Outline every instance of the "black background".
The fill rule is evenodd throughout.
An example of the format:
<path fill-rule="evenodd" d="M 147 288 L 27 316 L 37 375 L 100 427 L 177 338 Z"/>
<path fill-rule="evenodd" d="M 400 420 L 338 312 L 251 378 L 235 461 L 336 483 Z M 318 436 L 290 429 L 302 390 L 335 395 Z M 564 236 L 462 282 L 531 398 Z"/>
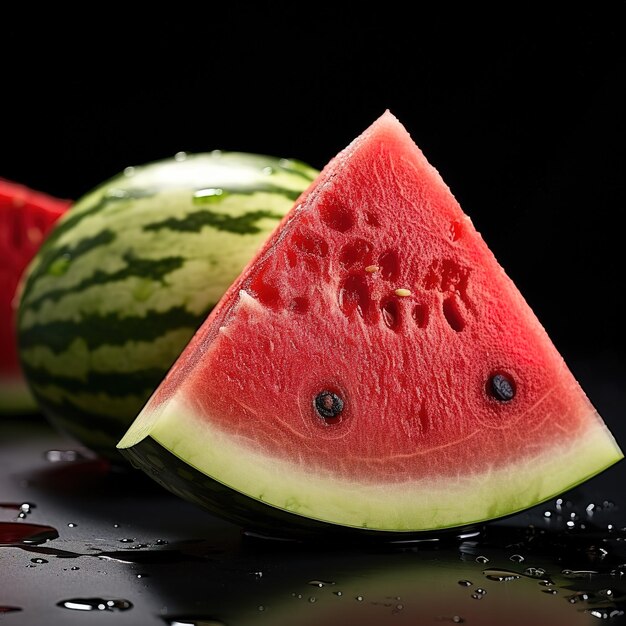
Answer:
<path fill-rule="evenodd" d="M 584 5 L 502 5 L 502 9 L 458 8 L 451 4 L 428 10 L 416 3 L 403 10 L 389 3 L 368 9 L 258 2 L 253 5 L 208 3 L 197 13 L 170 5 L 137 18 L 114 6 L 91 15 L 7 15 L 1 44 L 3 85 L 0 112 L 0 175 L 54 194 L 75 198 L 122 169 L 172 155 L 178 151 L 237 150 L 300 158 L 319 169 L 387 108 L 398 117 L 451 188 L 509 274 L 515 280 L 568 362 L 590 356 L 609 362 L 623 357 L 624 235 L 621 223 L 624 210 L 624 59 L 623 2 Z"/>

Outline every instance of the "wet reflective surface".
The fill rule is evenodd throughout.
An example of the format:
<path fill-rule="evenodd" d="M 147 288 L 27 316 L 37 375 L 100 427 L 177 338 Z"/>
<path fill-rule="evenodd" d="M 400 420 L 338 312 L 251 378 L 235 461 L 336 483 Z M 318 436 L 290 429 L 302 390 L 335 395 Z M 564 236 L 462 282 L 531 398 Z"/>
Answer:
<path fill-rule="evenodd" d="M 623 488 L 623 462 L 573 491 L 518 516 L 482 527 L 479 534 L 382 544 L 312 544 L 261 537 L 217 519 L 168 493 L 138 471 L 115 468 L 58 433 L 39 417 L 0 419 L 0 623 L 17 625 L 109 623 L 119 625 L 290 625 L 358 625 L 475 624 L 480 626 L 626 624 L 626 499 Z M 616 414 L 623 398 L 610 395 L 599 397 L 607 418 Z M 621 445 L 625 443 L 619 426 L 607 419 Z"/>

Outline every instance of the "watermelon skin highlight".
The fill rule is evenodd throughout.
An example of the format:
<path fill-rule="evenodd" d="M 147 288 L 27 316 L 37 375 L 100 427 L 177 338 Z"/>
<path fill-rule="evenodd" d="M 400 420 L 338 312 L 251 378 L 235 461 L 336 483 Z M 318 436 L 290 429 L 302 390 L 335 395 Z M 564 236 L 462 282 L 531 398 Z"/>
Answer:
<path fill-rule="evenodd" d="M 303 526 L 321 524 L 389 535 L 462 527 L 513 514 L 558 495 L 602 471 L 623 458 L 620 449 L 536 317 L 439 176 L 398 121 L 388 111 L 329 164 L 215 308 L 119 444 L 122 453 L 172 491 L 252 529 L 272 527 L 283 513 L 289 529 L 295 514 Z M 331 391 L 345 400 L 339 419 L 325 421 L 315 409 L 316 393 Z M 515 395 L 498 399 L 492 381 L 505 377 Z M 251 502 L 231 511 L 232 490 Z M 180 482 L 187 474 L 197 476 L 184 487 Z"/>
<path fill-rule="evenodd" d="M 207 314 L 318 172 L 298 161 L 257 154 L 215 151 L 210 153 L 188 154 L 129 168 L 80 198 L 59 223 L 28 268 L 19 305 L 18 334 L 20 358 L 27 382 L 45 416 L 56 426 L 92 450 L 119 463 L 125 463 L 115 446 Z"/>
<path fill-rule="evenodd" d="M 4 252 L 0 271 L 0 413 L 10 414 L 34 412 L 37 408 L 35 401 L 29 390 L 22 374 L 19 362 L 16 337 L 15 318 L 16 314 L 15 307 L 16 292 L 23 272 L 41 245 L 48 233 L 59 218 L 70 206 L 71 200 L 57 198 L 19 183 L 0 178 L 0 249 Z"/>

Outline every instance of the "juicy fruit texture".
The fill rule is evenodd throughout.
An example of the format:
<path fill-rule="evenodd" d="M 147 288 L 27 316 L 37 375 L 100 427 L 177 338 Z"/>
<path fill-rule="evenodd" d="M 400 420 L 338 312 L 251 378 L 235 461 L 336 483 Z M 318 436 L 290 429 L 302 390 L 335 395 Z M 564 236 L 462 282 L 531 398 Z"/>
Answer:
<path fill-rule="evenodd" d="M 52 422 L 98 453 L 123 461 L 114 447 L 202 321 L 318 171 L 301 163 L 259 154 L 218 152 L 184 155 L 128 169 L 82 197 L 59 223 L 27 271 L 19 309 L 18 331 L 21 361 L 27 381 L 44 413 Z"/>
<path fill-rule="evenodd" d="M 253 529 L 348 528 L 390 533 L 454 528 L 515 513 L 567 490 L 621 459 L 622 453 L 537 319 L 442 180 L 400 124 L 388 111 L 331 161 L 201 327 L 119 445 L 125 455 L 172 491 Z"/>
<path fill-rule="evenodd" d="M 0 178 L 0 248 L 3 257 L 0 266 L 0 413 L 11 413 L 32 411 L 36 409 L 35 401 L 29 391 L 22 375 L 19 363 L 16 339 L 14 302 L 16 292 L 22 273 L 39 248 L 52 226 L 71 204 L 71 200 L 59 199 L 21 184 Z"/>

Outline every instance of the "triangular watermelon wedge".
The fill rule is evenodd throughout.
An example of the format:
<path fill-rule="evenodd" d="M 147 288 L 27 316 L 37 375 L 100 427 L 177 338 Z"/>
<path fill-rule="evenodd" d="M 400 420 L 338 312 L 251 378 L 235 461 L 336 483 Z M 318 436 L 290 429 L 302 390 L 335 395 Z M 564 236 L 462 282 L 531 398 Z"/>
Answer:
<path fill-rule="evenodd" d="M 395 117 L 388 111 L 331 161 L 217 305 L 118 446 L 129 459 L 174 492 L 252 530 L 288 532 L 300 529 L 364 529 L 382 534 L 463 527 L 517 512 L 553 497 L 596 475 L 622 458 L 620 449 L 537 319 L 442 180 Z"/>

